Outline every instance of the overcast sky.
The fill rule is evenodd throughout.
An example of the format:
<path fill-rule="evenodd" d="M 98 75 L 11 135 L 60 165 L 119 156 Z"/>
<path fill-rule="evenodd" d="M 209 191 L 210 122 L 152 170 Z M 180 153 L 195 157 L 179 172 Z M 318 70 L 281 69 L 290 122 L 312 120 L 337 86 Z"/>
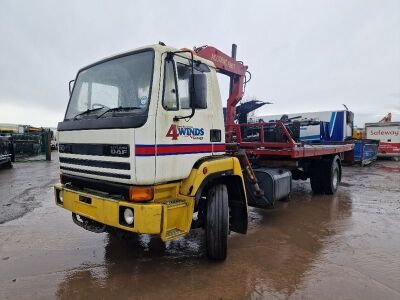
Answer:
<path fill-rule="evenodd" d="M 253 77 L 246 90 L 245 99 L 253 97 L 275 103 L 262 108 L 259 114 L 271 114 L 342 109 L 342 102 L 355 112 L 356 125 L 377 121 L 388 112 L 392 112 L 395 119 L 400 120 L 400 0 L 288 1 L 116 1 L 30 1 L 0 0 L 0 123 L 8 122 L 41 126 L 56 126 L 58 121 L 62 120 L 68 99 L 68 81 L 73 78 L 79 68 L 106 56 L 162 41 L 171 46 L 192 48 L 206 44 L 214 46 L 228 53 L 233 42 L 238 44 L 238 58 L 248 65 Z M 222 97 L 227 98 L 227 80 L 221 80 Z"/>

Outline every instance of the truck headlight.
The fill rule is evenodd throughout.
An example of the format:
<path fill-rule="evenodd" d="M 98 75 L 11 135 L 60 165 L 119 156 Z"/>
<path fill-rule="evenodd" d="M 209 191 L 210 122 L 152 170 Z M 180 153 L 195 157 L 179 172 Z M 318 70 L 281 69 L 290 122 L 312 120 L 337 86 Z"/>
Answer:
<path fill-rule="evenodd" d="M 123 216 L 124 214 L 124 220 L 128 225 L 132 225 L 134 220 L 134 214 L 132 209 L 130 208 L 125 208 L 124 211 Z"/>

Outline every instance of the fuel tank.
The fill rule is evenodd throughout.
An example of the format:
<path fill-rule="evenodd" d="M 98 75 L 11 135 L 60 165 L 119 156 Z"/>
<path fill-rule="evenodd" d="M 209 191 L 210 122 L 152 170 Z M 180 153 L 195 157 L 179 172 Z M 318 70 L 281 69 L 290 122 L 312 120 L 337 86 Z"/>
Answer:
<path fill-rule="evenodd" d="M 283 199 L 289 196 L 291 191 L 292 185 L 292 176 L 290 171 L 285 169 L 259 168 L 253 170 L 258 180 L 259 185 L 264 194 L 263 196 L 256 196 L 254 192 L 253 193 L 253 188 L 248 178 L 245 175 L 245 179 L 248 201 L 248 205 L 250 206 L 262 208 L 270 208 L 274 206 L 275 201 Z"/>

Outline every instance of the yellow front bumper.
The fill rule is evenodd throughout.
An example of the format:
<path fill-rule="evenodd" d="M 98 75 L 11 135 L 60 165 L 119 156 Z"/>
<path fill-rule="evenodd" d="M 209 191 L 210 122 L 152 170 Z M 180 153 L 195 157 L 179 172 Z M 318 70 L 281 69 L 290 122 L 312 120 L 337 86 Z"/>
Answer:
<path fill-rule="evenodd" d="M 56 204 L 76 214 L 109 226 L 114 227 L 133 232 L 147 234 L 159 234 L 164 241 L 171 240 L 184 235 L 189 232 L 191 224 L 193 211 L 193 198 L 180 197 L 180 199 L 170 199 L 162 202 L 134 203 L 102 197 L 84 192 L 70 189 L 62 185 L 58 185 L 54 187 L 55 193 Z M 125 208 L 131 208 L 134 212 L 134 223 L 130 226 L 124 223 L 121 217 L 121 211 Z M 63 203 L 57 200 L 57 193 L 62 193 Z"/>

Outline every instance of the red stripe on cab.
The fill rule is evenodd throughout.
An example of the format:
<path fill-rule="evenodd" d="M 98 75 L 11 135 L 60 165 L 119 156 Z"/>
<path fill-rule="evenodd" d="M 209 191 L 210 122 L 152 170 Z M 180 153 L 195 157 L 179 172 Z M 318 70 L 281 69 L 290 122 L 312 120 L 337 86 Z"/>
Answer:
<path fill-rule="evenodd" d="M 191 145 L 185 144 L 177 144 L 175 145 L 136 145 L 135 150 L 135 156 L 144 156 L 167 155 L 192 154 L 200 153 L 223 152 L 225 151 L 225 144 L 195 144 Z"/>

